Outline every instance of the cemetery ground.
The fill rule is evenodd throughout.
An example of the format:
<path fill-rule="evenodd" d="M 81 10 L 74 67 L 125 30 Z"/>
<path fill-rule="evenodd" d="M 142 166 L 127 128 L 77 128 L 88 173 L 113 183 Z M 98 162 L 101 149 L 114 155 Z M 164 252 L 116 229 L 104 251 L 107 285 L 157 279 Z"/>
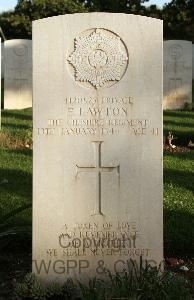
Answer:
<path fill-rule="evenodd" d="M 30 272 L 31 268 L 31 222 L 32 218 L 31 214 L 32 192 L 32 109 L 26 109 L 24 110 L 6 110 L 2 112 L 2 128 L 0 132 L 0 239 L 0 299 L 8 299 L 12 292 L 16 283 L 22 279 L 26 273 Z M 166 111 L 164 114 L 164 134 L 165 138 L 164 155 L 164 252 L 167 263 L 167 268 L 180 271 L 182 265 L 186 266 L 189 270 L 186 275 L 191 281 L 194 287 L 194 263 L 192 259 L 194 256 L 194 148 L 194 111 Z"/>

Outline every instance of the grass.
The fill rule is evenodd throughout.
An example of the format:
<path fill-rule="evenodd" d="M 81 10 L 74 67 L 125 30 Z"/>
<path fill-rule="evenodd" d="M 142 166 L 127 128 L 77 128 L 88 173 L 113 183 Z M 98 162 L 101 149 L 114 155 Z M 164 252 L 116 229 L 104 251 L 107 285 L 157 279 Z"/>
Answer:
<path fill-rule="evenodd" d="M 25 148 L 26 146 L 30 141 L 32 137 L 32 109 L 25 109 L 23 110 L 4 110 L 2 113 L 2 129 L 0 132 L 0 148 L 13 149 L 17 149 Z"/>
<path fill-rule="evenodd" d="M 22 110 L 14 111 L 16 110 L 2 112 L 2 129 L 0 133 L 0 180 L 1 192 L 0 215 L 1 215 L 14 208 L 25 203 L 31 203 L 32 197 L 32 150 L 27 147 L 27 142 L 32 131 L 32 109 L 25 109 L 27 110 Z"/>
<path fill-rule="evenodd" d="M 31 203 L 32 195 L 32 150 L 27 149 L 25 150 L 16 150 L 0 149 L 0 181 L 1 193 L 0 212 L 0 216 L 3 215 L 9 211 L 27 203 Z"/>
<path fill-rule="evenodd" d="M 189 153 L 165 153 L 164 156 L 164 239 L 165 253 L 169 256 L 192 257 L 194 250 L 194 177 L 194 151 Z"/>
<path fill-rule="evenodd" d="M 168 132 L 171 131 L 173 132 L 175 137 L 176 137 L 175 144 L 182 146 L 187 146 L 191 139 L 194 144 L 194 111 L 166 111 L 164 114 L 164 135 L 168 137 Z"/>
<path fill-rule="evenodd" d="M 30 299 L 52 299 L 85 300 L 149 300 L 183 300 L 181 299 L 190 300 L 192 299 L 192 289 L 189 281 L 186 277 L 168 272 L 162 273 L 160 269 L 152 268 L 148 266 L 143 267 L 141 259 L 139 264 L 140 268 L 137 268 L 135 263 L 131 260 L 129 261 L 130 267 L 124 274 L 113 274 L 109 273 L 105 278 L 101 279 L 94 278 L 89 280 L 88 283 L 83 283 L 79 281 L 78 283 L 69 280 L 63 285 L 52 283 L 46 286 L 39 281 L 31 274 L 27 274 L 22 282 L 16 285 L 15 294 L 17 295 L 17 299 L 23 300 Z"/>
<path fill-rule="evenodd" d="M 0 133 L 0 189 L 1 193 L 0 212 L 0 219 L 12 210 L 19 207 L 31 203 L 32 199 L 32 151 L 29 147 L 32 134 L 32 109 L 26 109 L 24 110 L 6 110 L 2 112 L 2 129 Z M 186 257 L 191 256 L 194 252 L 193 235 L 194 237 L 194 150 L 182 153 L 168 152 L 164 152 L 164 238 L 165 254 L 169 256 L 177 255 Z M 184 111 L 180 112 L 168 111 L 164 113 L 164 132 L 172 131 L 180 145 L 186 145 L 189 140 L 194 141 L 194 112 L 188 112 Z M 23 212 L 18 214 L 11 219 L 12 224 L 25 220 L 31 223 L 31 208 Z"/>
<path fill-rule="evenodd" d="M 26 110 L 10 111 L 2 111 L 2 128 L 0 132 L 0 235 L 1 239 L 0 246 L 0 252 L 4 247 L 8 247 L 10 243 L 14 244 L 14 250 L 11 247 L 12 253 L 16 250 L 19 252 L 24 250 L 18 248 L 21 247 L 20 242 L 24 242 L 27 238 L 30 241 L 32 217 L 31 207 L 32 201 L 32 150 L 28 148 L 32 129 L 32 112 L 31 108 Z M 19 245 L 19 247 L 16 247 L 16 240 Z M 29 249 L 31 246 L 31 241 L 29 244 Z"/>

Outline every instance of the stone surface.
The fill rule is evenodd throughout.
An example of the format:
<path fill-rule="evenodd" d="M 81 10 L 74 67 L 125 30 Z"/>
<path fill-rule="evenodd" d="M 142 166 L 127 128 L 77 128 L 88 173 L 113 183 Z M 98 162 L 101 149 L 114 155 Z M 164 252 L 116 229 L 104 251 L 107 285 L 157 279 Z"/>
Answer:
<path fill-rule="evenodd" d="M 174 40 L 164 41 L 164 93 L 163 108 L 172 110 L 175 109 L 191 108 L 192 102 L 192 43 L 188 41 Z"/>
<path fill-rule="evenodd" d="M 33 149 L 34 153 L 33 184 L 33 271 L 45 280 L 63 280 L 67 277 L 82 278 L 105 275 L 105 268 L 113 271 L 122 271 L 127 268 L 127 261 L 130 257 L 138 262 L 141 255 L 152 264 L 158 264 L 163 259 L 162 190 L 162 51 L 162 21 L 150 18 L 132 15 L 99 13 L 60 16 L 36 21 L 33 25 L 33 86 L 34 140 Z M 47 273 L 39 267 L 41 263 L 48 267 Z"/>
<path fill-rule="evenodd" d="M 4 108 L 9 109 L 20 109 L 30 107 L 32 106 L 32 42 L 29 40 L 16 39 L 14 40 L 9 40 L 4 42 Z"/>

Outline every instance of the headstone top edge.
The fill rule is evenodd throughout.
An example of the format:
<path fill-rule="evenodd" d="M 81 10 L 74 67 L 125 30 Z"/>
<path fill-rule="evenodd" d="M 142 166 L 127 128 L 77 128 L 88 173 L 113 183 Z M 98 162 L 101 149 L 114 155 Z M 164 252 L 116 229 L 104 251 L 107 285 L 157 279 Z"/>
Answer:
<path fill-rule="evenodd" d="M 174 39 L 176 40 L 164 40 L 164 43 L 174 43 L 172 42 L 177 43 L 183 43 L 184 42 L 185 43 L 192 44 L 192 41 L 186 40 L 178 40 Z"/>
<path fill-rule="evenodd" d="M 140 19 L 151 20 L 160 24 L 163 24 L 163 20 L 155 18 L 139 15 L 123 13 L 117 13 L 99 12 L 90 12 L 86 13 L 77 13 L 61 15 L 44 18 L 36 20 L 32 22 L 33 27 L 39 24 L 40 23 L 48 22 L 52 20 L 61 19 L 59 18 L 64 18 L 68 19 L 73 17 L 88 16 L 97 16 L 101 17 L 104 15 L 109 16 L 113 16 L 130 17 L 136 19 Z"/>
<path fill-rule="evenodd" d="M 15 42 L 28 42 L 26 43 L 31 42 L 33 41 L 30 39 L 11 39 L 4 41 L 4 44 Z"/>

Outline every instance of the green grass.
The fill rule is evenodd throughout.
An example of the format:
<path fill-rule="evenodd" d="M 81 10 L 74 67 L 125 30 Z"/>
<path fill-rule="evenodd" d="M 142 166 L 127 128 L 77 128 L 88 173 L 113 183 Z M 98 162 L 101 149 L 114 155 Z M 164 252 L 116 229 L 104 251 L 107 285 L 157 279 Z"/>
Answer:
<path fill-rule="evenodd" d="M 190 153 L 165 153 L 164 156 L 164 237 L 165 253 L 172 257 L 176 255 L 180 256 L 192 256 L 194 252 L 194 150 Z"/>
<path fill-rule="evenodd" d="M 194 111 L 165 111 L 164 114 L 164 135 L 167 136 L 169 131 L 173 131 L 174 137 L 176 137 L 175 144 L 182 146 L 187 146 L 191 139 L 194 144 Z"/>
<path fill-rule="evenodd" d="M 0 249 L 5 245 L 14 239 L 18 240 L 18 238 L 25 240 L 27 236 L 31 233 L 32 214 L 31 210 L 32 196 L 32 150 L 27 148 L 26 144 L 32 131 L 32 109 L 28 109 L 24 110 L 18 110 L 2 111 L 2 128 L 0 132 L 0 235 L 6 236 L 0 244 Z M 17 210 L 22 207 L 30 207 L 27 209 Z"/>
<path fill-rule="evenodd" d="M 164 154 L 164 238 L 165 254 L 169 256 L 177 255 L 184 257 L 193 255 L 194 251 L 194 169 L 194 149 L 190 152 L 178 153 L 169 152 Z M 24 110 L 7 110 L 2 112 L 2 129 L 0 133 L 0 196 L 1 200 L 0 205 L 0 222 L 3 215 L 14 209 L 32 202 L 32 150 L 25 147 L 26 141 L 30 141 L 32 128 L 32 109 L 26 109 Z M 187 111 L 177 112 L 169 111 L 164 113 L 164 132 L 172 131 L 177 138 L 178 144 L 186 145 L 189 140 L 194 141 L 194 112 L 185 112 Z M 25 220 L 31 223 L 31 210 L 29 209 L 12 218 L 11 222 L 16 223 Z"/>
<path fill-rule="evenodd" d="M 0 214 L 7 211 L 12 209 L 27 202 L 31 202 L 32 198 L 32 150 L 25 147 L 25 141 L 29 139 L 29 132 L 31 135 L 32 129 L 32 109 L 26 109 L 24 110 L 18 110 L 2 111 L 2 129 L 0 133 L 0 179 L 1 195 Z"/>
<path fill-rule="evenodd" d="M 32 109 L 25 109 L 21 110 L 4 110 L 2 113 L 2 129 L 0 133 L 0 147 L 3 148 L 15 149 L 20 148 L 25 148 L 25 144 L 31 140 L 32 136 Z"/>
<path fill-rule="evenodd" d="M 31 204 L 32 194 L 32 150 L 27 149 L 25 150 L 18 150 L 0 149 L 0 182 L 1 194 L 0 211 L 0 215 L 6 213 L 10 210 L 15 209 L 15 208 L 30 202 Z"/>
<path fill-rule="evenodd" d="M 15 295 L 17 295 L 17 299 L 24 300 L 29 299 L 64 299 L 73 300 L 77 299 L 82 300 L 126 300 L 181 300 L 193 300 L 190 280 L 182 275 L 164 271 L 163 274 L 160 269 L 152 268 L 148 266 L 143 267 L 141 259 L 139 263 L 139 269 L 133 260 L 130 259 L 129 266 L 124 274 L 117 273 L 117 274 L 108 273 L 106 277 L 100 279 L 94 278 L 84 282 L 79 281 L 75 282 L 69 280 L 63 285 L 52 282 L 46 286 L 32 274 L 27 274 L 20 284 L 16 285 Z"/>
<path fill-rule="evenodd" d="M 194 252 L 194 175 L 194 149 L 190 152 L 176 153 L 177 152 L 164 153 L 164 239 L 165 253 L 169 256 L 192 256 Z M 181 146 L 187 146 L 190 140 L 194 143 L 194 111 L 164 111 L 164 135 L 168 137 L 168 132 L 171 131 L 176 139 L 172 142 L 176 145 Z"/>

